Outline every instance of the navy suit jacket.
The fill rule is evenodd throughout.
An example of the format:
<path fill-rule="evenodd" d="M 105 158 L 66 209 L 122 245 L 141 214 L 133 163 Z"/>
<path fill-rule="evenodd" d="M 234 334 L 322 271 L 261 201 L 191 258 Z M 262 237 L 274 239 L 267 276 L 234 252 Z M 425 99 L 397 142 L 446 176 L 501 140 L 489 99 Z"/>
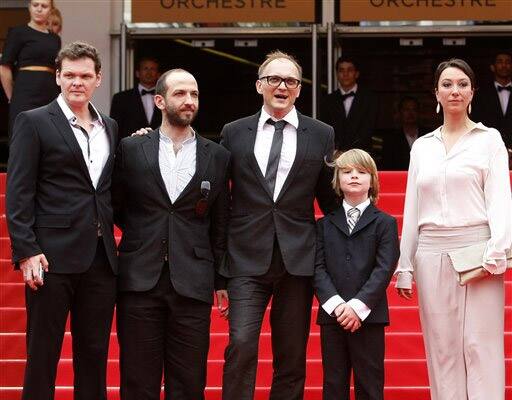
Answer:
<path fill-rule="evenodd" d="M 317 241 L 314 280 L 315 293 L 321 305 L 338 293 L 346 301 L 356 297 L 370 308 L 371 312 L 363 323 L 376 323 L 389 324 L 389 317 L 386 291 L 399 258 L 399 245 L 396 219 L 370 204 L 364 211 L 350 235 L 345 212 L 343 207 L 319 220 L 317 224 Z M 320 306 L 317 319 L 318 324 L 336 323 L 336 319 L 328 315 Z"/>

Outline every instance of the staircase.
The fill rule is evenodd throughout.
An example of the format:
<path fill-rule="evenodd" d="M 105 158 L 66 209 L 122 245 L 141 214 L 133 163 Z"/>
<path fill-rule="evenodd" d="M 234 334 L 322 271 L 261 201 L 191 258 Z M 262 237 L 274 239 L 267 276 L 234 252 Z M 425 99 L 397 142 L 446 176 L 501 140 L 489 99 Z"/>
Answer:
<path fill-rule="evenodd" d="M 385 400 L 429 400 L 429 392 L 425 358 L 416 300 L 409 302 L 397 297 L 393 282 L 388 290 L 391 323 L 386 332 Z M 0 174 L 0 400 L 16 400 L 20 398 L 25 358 L 25 332 L 24 286 L 19 272 L 13 271 L 10 261 L 10 248 L 5 217 L 5 174 Z M 217 311 L 212 309 L 211 335 L 206 396 L 207 400 L 220 400 L 223 358 L 224 349 L 227 343 L 228 323 L 217 316 Z M 380 208 L 397 217 L 401 231 L 406 174 L 401 172 L 381 172 L 381 187 Z M 305 400 L 321 400 L 322 375 L 319 330 L 313 321 L 308 348 L 307 374 L 305 394 Z M 267 314 L 264 322 L 260 344 L 260 359 L 257 378 L 256 400 L 267 399 L 272 376 L 270 330 Z M 505 343 L 506 354 L 506 399 L 512 400 L 512 272 L 510 269 L 506 274 Z M 72 385 L 73 377 L 71 357 L 71 338 L 68 330 L 65 336 L 57 378 L 56 400 L 72 400 Z M 114 323 L 109 354 L 108 373 L 108 386 L 109 400 L 119 400 L 119 387 L 118 348 Z M 315 321 L 318 305 L 314 302 L 312 320 Z"/>

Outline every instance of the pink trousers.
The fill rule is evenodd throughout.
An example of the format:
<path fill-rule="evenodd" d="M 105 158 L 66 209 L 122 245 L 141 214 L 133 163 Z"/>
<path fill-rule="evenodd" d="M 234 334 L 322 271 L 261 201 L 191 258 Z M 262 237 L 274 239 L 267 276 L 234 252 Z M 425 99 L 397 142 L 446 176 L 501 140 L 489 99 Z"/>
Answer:
<path fill-rule="evenodd" d="M 466 286 L 459 285 L 447 252 L 487 240 L 490 236 L 488 226 L 459 228 L 425 228 L 421 230 L 415 260 L 415 278 L 417 286 L 421 322 L 424 338 L 432 400 L 504 400 L 505 392 L 504 330 L 504 275 L 494 275 Z"/>

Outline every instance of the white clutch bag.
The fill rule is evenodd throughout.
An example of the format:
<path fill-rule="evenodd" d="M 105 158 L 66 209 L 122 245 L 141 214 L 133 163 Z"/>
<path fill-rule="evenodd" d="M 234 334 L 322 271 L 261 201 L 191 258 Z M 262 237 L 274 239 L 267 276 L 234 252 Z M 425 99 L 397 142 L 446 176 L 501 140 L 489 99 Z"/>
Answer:
<path fill-rule="evenodd" d="M 489 275 L 489 273 L 483 266 L 484 255 L 487 247 L 487 242 L 483 242 L 453 251 L 448 253 L 454 269 L 458 274 L 458 281 L 461 286 L 463 286 L 469 283 L 477 281 Z M 512 257 L 507 253 L 507 266 L 510 268 L 512 264 Z"/>

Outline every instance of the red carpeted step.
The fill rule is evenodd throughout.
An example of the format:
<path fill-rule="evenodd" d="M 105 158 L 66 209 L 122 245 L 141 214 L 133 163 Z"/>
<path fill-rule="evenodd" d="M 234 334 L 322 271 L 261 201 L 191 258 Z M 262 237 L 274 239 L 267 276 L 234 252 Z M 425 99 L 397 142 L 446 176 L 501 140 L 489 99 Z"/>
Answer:
<path fill-rule="evenodd" d="M 6 237 L 0 237 L 0 259 L 4 260 L 5 259 L 10 259 L 11 257 L 11 253 L 10 240 Z"/>
<path fill-rule="evenodd" d="M 419 387 L 385 387 L 385 400 L 430 400 L 429 388 L 424 385 Z M 0 388 L 0 398 L 3 400 L 19 400 L 21 392 L 21 388 Z M 306 386 L 304 400 L 322 400 L 321 387 Z M 67 387 L 57 386 L 55 393 L 55 400 L 67 400 L 71 399 L 73 395 L 73 391 L 71 387 Z M 206 400 L 221 400 L 221 387 L 212 387 L 206 389 L 205 396 Z M 256 387 L 254 400 L 268 400 L 269 392 L 269 387 Z M 119 400 L 119 389 L 116 387 L 108 387 L 108 400 Z M 507 400 L 512 394 L 512 388 L 507 388 Z M 160 398 L 163 399 L 163 391 Z"/>
<path fill-rule="evenodd" d="M 380 192 L 393 193 L 405 193 L 407 178 L 407 174 L 402 171 L 379 171 L 379 176 Z"/>
<path fill-rule="evenodd" d="M 0 192 L 0 214 L 5 214 L 5 195 L 3 191 L 1 194 Z"/>

